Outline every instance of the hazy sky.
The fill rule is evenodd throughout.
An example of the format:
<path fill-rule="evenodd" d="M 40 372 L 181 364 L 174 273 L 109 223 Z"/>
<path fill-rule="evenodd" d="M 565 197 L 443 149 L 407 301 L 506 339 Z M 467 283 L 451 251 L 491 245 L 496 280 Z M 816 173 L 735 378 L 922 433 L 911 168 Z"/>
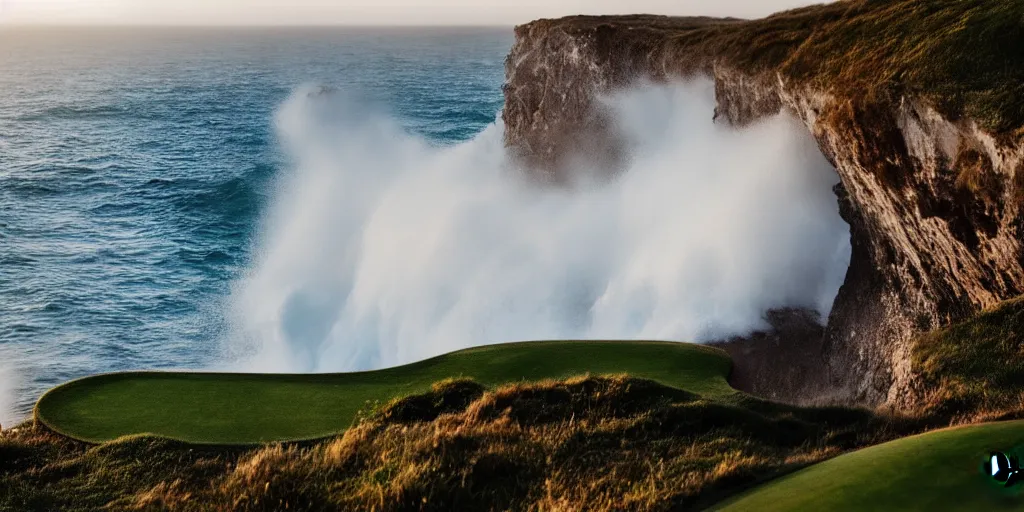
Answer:
<path fill-rule="evenodd" d="M 240 25 L 323 24 L 400 24 L 404 25 L 471 24 L 510 25 L 541 17 L 554 17 L 572 14 L 650 13 L 676 15 L 702 15 L 758 17 L 780 10 L 820 2 L 825 0 L 333 0 L 331 0 L 0 0 L 0 23 L 19 24 L 137 24 Z"/>

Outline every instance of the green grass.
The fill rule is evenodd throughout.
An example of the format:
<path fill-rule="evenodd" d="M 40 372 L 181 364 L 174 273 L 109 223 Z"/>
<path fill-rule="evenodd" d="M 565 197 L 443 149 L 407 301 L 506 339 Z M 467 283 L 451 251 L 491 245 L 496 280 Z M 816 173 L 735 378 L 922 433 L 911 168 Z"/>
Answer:
<path fill-rule="evenodd" d="M 822 112 L 837 121 L 856 124 L 893 110 L 905 95 L 926 100 L 951 120 L 969 117 L 992 134 L 1018 141 L 1024 134 L 1024 26 L 1024 2 L 1013 0 L 844 0 L 777 13 L 765 18 L 747 21 L 639 16 L 579 17 L 533 22 L 533 26 L 553 25 L 569 31 L 594 33 L 595 43 L 612 58 L 633 62 L 649 59 L 687 70 L 716 62 L 751 73 L 781 74 L 788 82 L 809 84 L 851 103 L 849 111 Z M 882 121 L 892 123 L 893 119 L 874 119 L 876 127 Z"/>
<path fill-rule="evenodd" d="M 941 430 L 897 440 L 844 455 L 812 466 L 754 489 L 716 509 L 726 511 L 755 510 L 759 511 L 824 510 L 832 511 L 889 510 L 956 511 L 1019 509 L 1024 505 L 1024 487 L 1005 488 L 993 481 L 984 471 L 984 464 L 992 449 L 1024 456 L 1024 420 Z"/>
<path fill-rule="evenodd" d="M 75 441 L 37 424 L 27 424 L 0 432 L 0 512 L 138 510 L 194 512 L 216 510 L 252 512 L 347 510 L 553 510 L 634 511 L 701 510 L 744 489 L 843 452 L 919 431 L 920 426 L 865 410 L 832 407 L 804 408 L 762 401 L 743 394 L 726 394 L 723 399 L 710 398 L 646 379 L 617 375 L 512 383 L 487 389 L 473 380 L 451 379 L 434 384 L 430 391 L 393 400 L 369 411 L 341 435 L 308 442 L 245 446 L 191 444 L 150 436 L 128 436 L 97 445 Z"/>
<path fill-rule="evenodd" d="M 919 414 L 934 417 L 948 418 L 956 422 L 972 422 L 1019 418 L 1024 410 L 1024 301 L 1024 297 L 1003 302 L 966 320 L 920 336 L 913 345 L 912 359 L 919 395 L 916 399 Z"/>
<path fill-rule="evenodd" d="M 72 381 L 45 393 L 36 405 L 35 418 L 56 432 L 81 441 L 97 443 L 109 441 L 125 435 L 148 434 L 199 444 L 245 444 L 316 439 L 344 432 L 368 405 L 430 390 L 433 382 L 465 376 L 489 387 L 513 382 L 557 379 L 582 374 L 630 374 L 713 398 L 727 398 L 738 393 L 725 382 L 732 362 L 723 351 L 696 345 L 660 342 L 554 341 L 494 345 L 460 351 L 404 366 L 369 372 L 300 375 L 148 372 L 108 374 Z"/>
<path fill-rule="evenodd" d="M 905 510 L 974 510 L 1024 508 L 1024 486 L 1004 490 L 981 473 L 981 466 L 990 450 L 1013 451 L 1024 458 L 1024 420 L 942 430 L 898 440 L 844 455 L 761 486 L 730 502 L 722 510 L 873 510 L 881 508 Z M 969 423 L 1020 418 L 1024 412 L 1024 314 L 1024 298 L 1010 299 L 963 321 L 920 336 L 913 343 L 912 362 L 916 380 L 913 414 L 932 424 Z"/>

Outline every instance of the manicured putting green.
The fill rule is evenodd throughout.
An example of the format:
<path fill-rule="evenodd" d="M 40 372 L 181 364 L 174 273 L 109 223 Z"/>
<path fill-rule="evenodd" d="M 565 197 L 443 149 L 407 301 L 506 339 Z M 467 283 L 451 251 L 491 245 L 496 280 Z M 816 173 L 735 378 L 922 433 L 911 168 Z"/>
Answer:
<path fill-rule="evenodd" d="M 595 375 L 625 373 L 719 399 L 737 393 L 725 382 L 732 362 L 723 351 L 698 345 L 663 342 L 613 341 L 553 341 L 501 344 L 464 350 L 403 366 L 368 372 L 325 374 L 250 374 L 143 372 L 106 374 L 73 381 L 52 389 L 39 399 L 35 412 L 36 419 L 59 433 L 88 442 L 104 442 L 129 434 L 151 434 L 193 443 L 214 444 L 242 444 L 313 439 L 343 432 L 368 401 L 383 401 L 428 390 L 433 382 L 455 377 L 470 377 L 486 386 L 573 376 L 588 373 Z"/>
<path fill-rule="evenodd" d="M 941 430 L 897 440 L 840 456 L 762 485 L 716 508 L 722 511 L 794 511 L 801 510 L 846 511 L 884 510 L 919 511 L 978 511 L 1024 509 L 1024 485 L 1006 488 L 994 481 L 985 471 L 984 464 L 992 450 L 1024 457 L 1024 421 L 1012 421 Z"/>

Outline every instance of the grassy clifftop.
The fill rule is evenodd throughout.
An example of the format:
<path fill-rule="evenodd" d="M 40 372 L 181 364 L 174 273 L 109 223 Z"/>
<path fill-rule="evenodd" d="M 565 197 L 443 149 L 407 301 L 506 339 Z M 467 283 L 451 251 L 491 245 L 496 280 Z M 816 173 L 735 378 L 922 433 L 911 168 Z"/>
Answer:
<path fill-rule="evenodd" d="M 364 413 L 360 421 L 342 435 L 311 443 L 244 448 L 198 446 L 137 435 L 92 447 L 29 425 L 0 436 L 0 510 L 32 511 L 141 510 L 325 511 L 330 510 L 698 510 L 742 489 L 850 449 L 888 439 L 916 428 L 913 424 L 858 410 L 838 408 L 796 408 L 745 398 L 739 402 L 710 398 L 648 380 L 620 376 L 583 378 L 512 384 L 489 390 L 471 380 L 444 380 L 425 393 L 398 399 Z"/>
<path fill-rule="evenodd" d="M 969 116 L 988 131 L 999 136 L 1020 138 L 1024 131 L 1024 43 L 1024 3 L 1014 0 L 841 0 L 833 3 L 797 9 L 750 21 L 644 16 L 610 17 L 577 17 L 533 22 L 562 28 L 570 32 L 596 32 L 598 42 L 634 45 L 623 53 L 642 57 L 654 53 L 679 57 L 674 62 L 693 62 L 702 55 L 706 62 L 719 61 L 748 72 L 778 72 L 790 80 L 807 83 L 857 102 L 892 102 L 905 93 L 926 99 L 951 120 Z M 622 31 L 629 31 L 630 37 L 622 37 Z"/>
<path fill-rule="evenodd" d="M 854 0 L 786 12 L 733 29 L 722 27 L 710 30 L 710 40 L 717 40 L 736 61 L 749 68 L 776 69 L 793 78 L 838 91 L 845 96 L 897 96 L 906 93 L 925 98 L 954 120 L 965 115 L 980 122 L 984 128 L 999 134 L 1012 134 L 1024 127 L 1024 44 L 1024 3 L 1014 0 Z"/>
<path fill-rule="evenodd" d="M 365 372 L 295 375 L 152 372 L 99 375 L 67 383 L 46 393 L 36 404 L 36 419 L 58 432 L 85 442 L 106 442 L 125 435 L 150 434 L 193 443 L 212 444 L 255 444 L 268 442 L 308 440 L 339 434 L 349 427 L 365 404 L 428 391 L 434 382 L 456 377 L 470 377 L 487 386 L 588 374 L 628 374 L 654 380 L 712 398 L 726 398 L 738 393 L 725 382 L 732 362 L 724 351 L 702 346 L 682 343 L 627 341 L 552 341 L 491 345 L 464 350 L 399 367 Z"/>
<path fill-rule="evenodd" d="M 1024 297 L 1002 303 L 967 320 L 920 337 L 914 345 L 913 364 L 917 379 L 919 398 L 919 415 L 946 417 L 956 423 L 1024 417 Z"/>
<path fill-rule="evenodd" d="M 845 408 L 797 408 L 721 391 L 721 366 L 687 367 L 699 374 L 675 376 L 678 385 L 696 384 L 695 392 L 632 376 L 580 377 L 488 387 L 469 379 L 444 380 L 421 392 L 365 409 L 343 434 L 311 442 L 255 446 L 200 446 L 144 436 L 129 436 L 96 446 L 59 436 L 46 429 L 27 425 L 0 435 L 0 510 L 229 510 L 252 511 L 301 510 L 524 510 L 528 509 L 599 510 L 699 510 L 753 488 L 730 505 L 738 509 L 774 507 L 780 511 L 827 505 L 851 510 L 903 500 L 904 506 L 930 510 L 971 509 L 975 503 L 1016 508 L 1020 494 L 989 481 L 981 465 L 989 450 L 1024 450 L 1024 428 L 1017 422 L 912 437 L 815 464 L 848 451 L 950 424 L 1019 417 L 1024 393 L 1024 299 L 1016 299 L 951 327 L 922 336 L 915 345 L 914 360 L 923 399 L 916 416 L 902 417 Z M 719 362 L 720 353 L 708 351 L 702 364 Z M 348 427 L 351 412 L 338 409 Z"/>

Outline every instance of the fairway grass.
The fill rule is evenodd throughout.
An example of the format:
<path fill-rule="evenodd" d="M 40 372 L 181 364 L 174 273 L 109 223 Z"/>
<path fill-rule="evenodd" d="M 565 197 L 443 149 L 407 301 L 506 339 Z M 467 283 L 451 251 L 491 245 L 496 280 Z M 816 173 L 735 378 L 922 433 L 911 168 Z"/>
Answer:
<path fill-rule="evenodd" d="M 900 439 L 840 456 L 762 485 L 714 509 L 721 511 L 791 511 L 798 510 L 861 511 L 865 510 L 956 511 L 1018 510 L 1024 508 L 1024 485 L 1006 488 L 995 482 L 984 472 L 983 465 L 992 450 L 1024 457 L 1024 420 L 946 429 Z"/>
<path fill-rule="evenodd" d="M 373 403 L 427 391 L 433 383 L 450 378 L 467 377 L 489 387 L 515 382 L 565 378 L 576 375 L 628 374 L 717 399 L 730 398 L 738 393 L 726 381 L 732 363 L 726 353 L 718 349 L 685 343 L 634 341 L 548 341 L 492 345 L 459 351 L 404 366 L 366 372 L 323 374 L 246 374 L 162 372 L 131 372 L 100 375 L 77 380 L 54 388 L 40 398 L 35 409 L 35 419 L 57 432 L 80 441 L 102 443 L 125 435 L 148 434 L 192 443 L 242 445 L 281 441 L 313 440 L 341 433 L 351 426 L 358 413 Z"/>

